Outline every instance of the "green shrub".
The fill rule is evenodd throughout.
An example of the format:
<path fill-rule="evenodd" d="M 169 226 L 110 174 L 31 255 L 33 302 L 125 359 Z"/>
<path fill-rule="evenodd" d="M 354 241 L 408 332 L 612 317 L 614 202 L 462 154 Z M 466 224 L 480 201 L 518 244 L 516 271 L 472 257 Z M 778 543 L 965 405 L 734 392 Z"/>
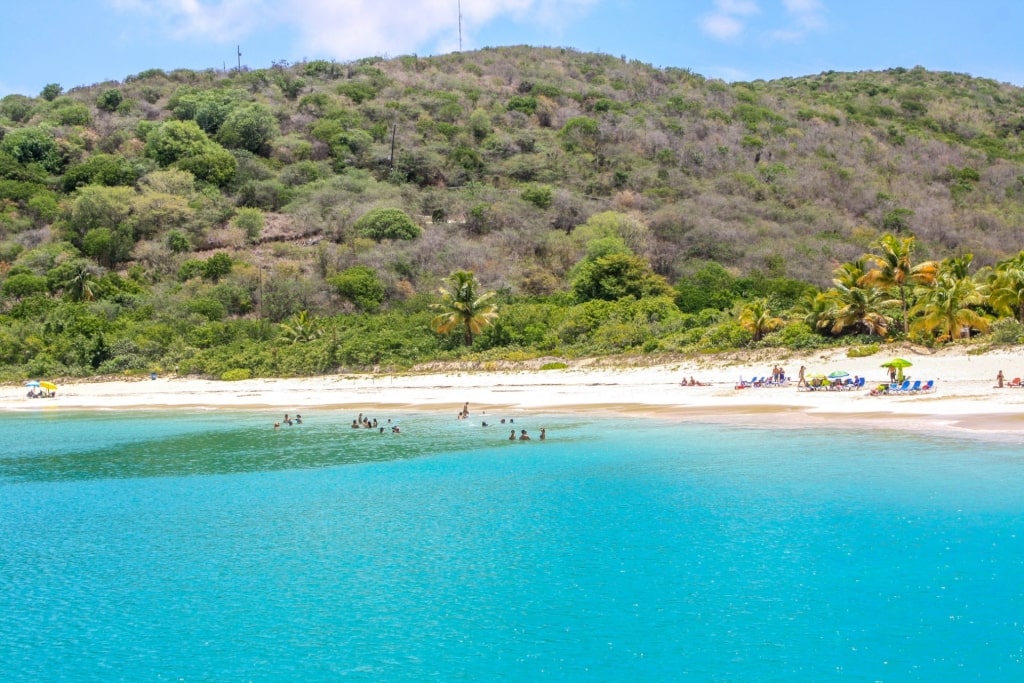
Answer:
<path fill-rule="evenodd" d="M 370 84 L 365 82 L 348 82 L 339 85 L 336 89 L 337 93 L 347 97 L 357 105 L 372 99 L 376 96 L 377 92 L 375 88 Z"/>
<path fill-rule="evenodd" d="M 236 368 L 222 372 L 219 378 L 223 381 L 238 381 L 250 379 L 252 374 L 250 369 L 246 368 Z"/>
<path fill-rule="evenodd" d="M 205 263 L 197 259 L 190 259 L 183 262 L 178 268 L 177 276 L 180 281 L 184 282 L 197 277 L 202 277 L 204 270 Z"/>
<path fill-rule="evenodd" d="M 568 365 L 564 362 L 557 361 L 543 364 L 539 369 L 542 370 L 554 370 L 567 369 Z"/>
<path fill-rule="evenodd" d="M 876 343 L 848 348 L 847 355 L 850 358 L 857 358 L 870 356 L 875 354 L 880 350 L 880 346 Z"/>
<path fill-rule="evenodd" d="M 47 101 L 52 101 L 58 97 L 63 91 L 62 86 L 56 83 L 51 83 L 44 86 L 40 94 L 41 98 Z"/>
<path fill-rule="evenodd" d="M 123 101 L 123 96 L 119 90 L 115 89 L 108 89 L 99 95 L 97 99 L 97 107 L 102 110 L 109 112 L 115 112 Z"/>
<path fill-rule="evenodd" d="M 233 267 L 233 261 L 227 253 L 220 252 L 213 255 L 203 263 L 202 270 L 202 274 L 203 278 L 214 282 L 218 282 L 220 278 L 230 273 Z"/>
<path fill-rule="evenodd" d="M 529 115 L 535 114 L 537 107 L 537 101 L 535 97 L 525 96 L 512 97 L 508 102 L 507 107 L 508 111 L 517 111 Z"/>
<path fill-rule="evenodd" d="M 350 302 L 359 310 L 365 312 L 376 312 L 384 300 L 385 288 L 377 274 L 372 268 L 362 265 L 356 265 L 333 276 L 328 281 L 342 298 Z"/>
<path fill-rule="evenodd" d="M 1020 344 L 1024 338 L 1024 326 L 1020 322 L 1013 318 L 1003 318 L 992 324 L 989 331 L 989 338 L 993 343 L 1006 344 Z"/>
<path fill-rule="evenodd" d="M 178 254 L 187 252 L 191 250 L 191 241 L 187 233 L 179 230 L 170 230 L 165 237 L 165 243 L 172 253 Z M 199 270 L 194 274 L 200 274 Z M 189 279 L 187 277 L 183 279 Z"/>
<path fill-rule="evenodd" d="M 412 240 L 418 238 L 422 231 L 419 225 L 414 222 L 404 211 L 396 208 L 382 208 L 369 211 L 357 220 L 354 227 L 359 235 L 379 241 L 386 239 L 401 240 Z"/>
<path fill-rule="evenodd" d="M 522 199 L 532 204 L 541 209 L 548 209 L 551 205 L 553 201 L 554 191 L 550 185 L 531 185 L 523 190 L 521 194 Z"/>
<path fill-rule="evenodd" d="M 270 142 L 279 132 L 277 121 L 272 112 L 267 106 L 258 103 L 254 103 L 233 109 L 228 115 L 217 133 L 217 140 L 226 147 L 246 150 L 262 156 L 268 156 L 270 152 Z"/>
<path fill-rule="evenodd" d="M 243 207 L 238 210 L 235 216 L 232 220 L 234 226 L 241 229 L 245 232 L 247 239 L 250 243 L 256 243 L 260 238 L 265 222 L 264 213 L 260 209 L 247 207 Z"/>

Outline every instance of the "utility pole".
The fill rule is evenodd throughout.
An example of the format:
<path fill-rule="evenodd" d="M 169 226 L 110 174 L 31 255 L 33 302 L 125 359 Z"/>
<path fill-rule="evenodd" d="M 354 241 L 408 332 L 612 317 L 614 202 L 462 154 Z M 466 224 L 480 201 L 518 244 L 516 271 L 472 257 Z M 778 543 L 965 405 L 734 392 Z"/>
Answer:
<path fill-rule="evenodd" d="M 241 72 L 241 63 L 240 59 L 242 55 L 241 51 L 240 50 L 240 45 L 237 45 L 236 48 L 238 63 L 238 71 Z"/>
<path fill-rule="evenodd" d="M 397 131 L 397 123 L 393 124 L 393 128 L 391 140 L 391 147 L 389 161 L 389 170 L 393 170 L 394 165 L 395 142 Z"/>
<path fill-rule="evenodd" d="M 461 0 L 458 0 L 458 20 L 459 42 L 459 51 L 462 52 L 462 30 L 461 25 L 462 21 L 461 6 Z"/>

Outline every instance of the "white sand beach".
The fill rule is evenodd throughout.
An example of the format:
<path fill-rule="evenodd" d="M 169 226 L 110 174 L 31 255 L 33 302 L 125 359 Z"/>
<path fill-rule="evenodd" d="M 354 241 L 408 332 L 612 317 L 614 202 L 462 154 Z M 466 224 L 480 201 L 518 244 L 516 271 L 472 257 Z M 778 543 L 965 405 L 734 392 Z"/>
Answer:
<path fill-rule="evenodd" d="M 948 349 L 933 353 L 897 345 L 865 358 L 848 358 L 844 348 L 782 358 L 768 351 L 716 355 L 669 361 L 615 359 L 616 366 L 596 359 L 569 363 L 566 369 L 541 370 L 525 365 L 511 369 L 436 369 L 420 372 L 333 375 L 296 379 L 263 379 L 228 382 L 174 376 L 109 378 L 61 383 L 55 398 L 27 398 L 24 385 L 0 386 L 0 405 L 9 410 L 152 409 L 183 407 L 227 408 L 310 413 L 325 409 L 450 411 L 454 419 L 466 401 L 473 416 L 541 412 L 590 412 L 792 427 L 822 425 L 872 426 L 1015 438 L 1024 432 L 1024 388 L 996 388 L 996 375 L 1001 369 L 1007 382 L 1024 375 L 1024 350 L 1017 348 L 970 355 L 962 349 Z M 914 364 L 904 372 L 913 379 L 936 381 L 934 392 L 873 397 L 867 389 L 888 379 L 882 363 L 898 355 Z M 808 376 L 840 370 L 867 378 L 866 389 L 857 391 L 798 391 L 795 379 L 802 364 Z M 736 389 L 739 381 L 769 375 L 776 364 L 793 380 L 788 386 Z M 705 386 L 679 386 L 682 378 L 695 378 Z"/>

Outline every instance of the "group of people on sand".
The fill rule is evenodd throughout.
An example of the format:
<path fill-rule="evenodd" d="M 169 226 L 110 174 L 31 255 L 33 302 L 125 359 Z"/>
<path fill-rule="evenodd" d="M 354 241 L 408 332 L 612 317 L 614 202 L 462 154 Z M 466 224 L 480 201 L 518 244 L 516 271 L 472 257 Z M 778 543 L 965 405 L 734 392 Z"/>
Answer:
<path fill-rule="evenodd" d="M 283 424 L 287 426 L 291 426 L 294 424 L 302 424 L 302 418 L 300 414 L 296 413 L 295 417 L 291 418 L 289 414 L 285 412 L 284 417 L 282 422 L 274 422 L 274 429 L 279 429 Z"/>
<path fill-rule="evenodd" d="M 528 441 L 532 440 L 526 429 L 521 429 L 519 434 L 517 437 L 515 429 L 511 429 L 508 439 L 510 441 Z M 538 439 L 542 441 L 546 440 L 546 428 L 541 427 Z"/>
<path fill-rule="evenodd" d="M 680 381 L 680 386 L 709 386 L 710 383 L 697 381 L 692 375 L 689 380 L 685 377 Z"/>

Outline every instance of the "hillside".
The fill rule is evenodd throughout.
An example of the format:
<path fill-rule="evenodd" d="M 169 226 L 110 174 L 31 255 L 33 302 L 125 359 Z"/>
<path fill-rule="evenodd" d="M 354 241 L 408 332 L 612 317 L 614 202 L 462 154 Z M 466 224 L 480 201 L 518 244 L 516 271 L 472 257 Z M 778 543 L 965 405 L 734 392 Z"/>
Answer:
<path fill-rule="evenodd" d="M 209 301 L 206 320 L 253 319 L 279 322 L 304 311 L 317 317 L 359 311 L 400 313 L 436 291 L 453 270 L 470 270 L 483 288 L 510 297 L 557 297 L 571 291 L 571 279 L 595 240 L 615 236 L 674 287 L 717 263 L 735 277 L 789 278 L 827 287 L 835 269 L 869 251 L 883 235 L 916 236 L 917 257 L 938 259 L 972 253 L 974 266 L 990 266 L 1019 252 L 1024 205 L 1024 89 L 984 79 L 914 68 L 727 84 L 681 69 L 663 69 L 606 55 L 547 48 L 511 47 L 432 57 L 369 58 L 346 64 L 316 61 L 245 71 L 148 71 L 114 82 L 65 89 L 54 83 L 33 99 L 11 94 L 0 102 L 0 287 L 15 275 L 26 277 L 4 287 L 0 310 L 20 321 L 42 323 L 53 302 L 24 308 L 35 293 L 67 293 L 71 264 L 107 281 L 108 319 L 123 316 L 129 300 L 137 317 L 196 313 L 197 301 Z M 384 291 L 368 300 L 337 284 L 337 276 L 364 266 Z M 400 236 L 358 221 L 377 209 L 398 209 L 414 223 Z M 0 363 L 21 367 L 37 355 L 24 331 Z M 202 270 L 215 253 L 231 257 L 220 274 Z"/>

